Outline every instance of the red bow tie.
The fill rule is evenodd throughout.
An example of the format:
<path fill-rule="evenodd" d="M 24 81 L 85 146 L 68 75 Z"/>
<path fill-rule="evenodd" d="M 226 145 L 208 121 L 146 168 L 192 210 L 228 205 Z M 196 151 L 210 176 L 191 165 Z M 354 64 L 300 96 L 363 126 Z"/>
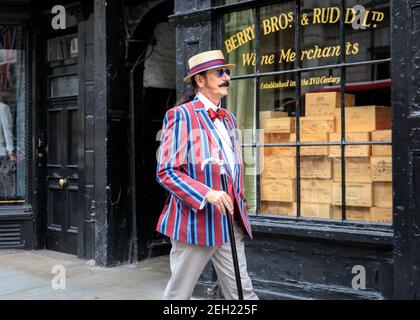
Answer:
<path fill-rule="evenodd" d="M 222 122 L 226 115 L 226 111 L 224 109 L 220 108 L 217 109 L 217 111 L 212 110 L 214 109 L 209 108 L 208 111 L 210 117 L 213 122 L 216 118 L 219 118 Z"/>

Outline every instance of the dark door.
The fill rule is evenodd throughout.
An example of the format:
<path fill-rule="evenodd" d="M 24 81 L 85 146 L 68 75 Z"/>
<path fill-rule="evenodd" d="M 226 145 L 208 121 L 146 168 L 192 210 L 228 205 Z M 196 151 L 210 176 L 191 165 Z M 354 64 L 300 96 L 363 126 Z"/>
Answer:
<path fill-rule="evenodd" d="M 44 70 L 46 87 L 44 91 L 43 108 L 43 115 L 46 126 L 45 131 L 46 177 L 45 181 L 46 199 L 46 221 L 47 225 L 46 244 L 47 249 L 73 254 L 77 254 L 77 242 L 79 226 L 78 205 L 78 135 L 78 85 L 77 62 L 77 37 L 74 33 L 66 36 L 52 38 L 47 41 L 47 62 Z"/>

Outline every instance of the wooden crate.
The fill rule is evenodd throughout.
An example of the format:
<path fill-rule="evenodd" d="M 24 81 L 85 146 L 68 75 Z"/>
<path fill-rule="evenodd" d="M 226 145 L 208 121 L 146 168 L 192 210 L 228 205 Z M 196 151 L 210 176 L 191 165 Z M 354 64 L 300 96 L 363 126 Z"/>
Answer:
<path fill-rule="evenodd" d="M 309 133 L 325 133 L 334 132 L 335 130 L 335 117 L 333 116 L 313 116 L 311 117 L 301 117 L 300 120 L 300 129 L 302 134 Z"/>
<path fill-rule="evenodd" d="M 377 182 L 392 182 L 392 158 L 393 157 L 390 156 L 386 157 L 371 157 L 371 169 L 372 181 Z"/>
<path fill-rule="evenodd" d="M 392 183 L 390 182 L 374 182 L 373 185 L 373 206 L 377 207 L 386 208 L 392 208 Z"/>
<path fill-rule="evenodd" d="M 328 154 L 328 146 L 316 146 L 312 147 L 304 146 L 306 147 L 301 147 L 301 151 L 300 152 L 301 156 L 327 156 Z M 304 133 L 300 134 L 300 141 L 303 142 L 328 142 L 328 133 Z M 292 133 L 294 134 L 290 134 L 290 142 L 296 142 L 296 134 Z"/>
<path fill-rule="evenodd" d="M 261 200 L 264 201 L 295 202 L 296 200 L 296 183 L 294 179 L 287 179 L 265 178 L 261 178 L 260 182 L 261 182 L 260 188 L 261 194 Z"/>
<path fill-rule="evenodd" d="M 264 123 L 265 126 L 264 131 L 266 133 L 291 133 L 295 132 L 296 126 L 296 118 L 294 117 L 282 117 L 278 118 L 274 118 L 266 119 Z"/>
<path fill-rule="evenodd" d="M 367 145 L 359 145 L 357 146 L 346 146 L 345 151 L 345 157 L 371 157 L 371 146 Z M 351 142 L 361 142 L 370 141 L 371 137 L 369 132 L 363 132 L 359 133 L 346 133 L 346 141 Z M 341 157 L 341 146 L 329 146 L 329 157 Z M 341 142 L 341 133 L 329 133 L 329 142 Z"/>
<path fill-rule="evenodd" d="M 346 168 L 346 182 L 352 182 L 371 183 L 372 179 L 371 178 L 371 164 L 369 158 L 345 158 Z M 333 178 L 334 182 L 341 182 L 341 158 L 332 158 L 333 162 Z"/>
<path fill-rule="evenodd" d="M 264 166 L 262 169 L 262 177 L 269 178 L 292 179 L 296 178 L 296 157 L 271 156 L 264 156 Z"/>
<path fill-rule="evenodd" d="M 279 156 L 294 157 L 296 154 L 296 148 L 294 147 L 265 147 L 264 150 L 264 155 L 267 156 L 276 156 L 281 157 Z"/>
<path fill-rule="evenodd" d="M 367 207 L 346 206 L 346 220 L 355 221 L 371 221 L 372 217 L 371 210 L 371 208 Z M 343 219 L 342 218 L 342 206 L 332 206 L 332 214 L 331 218 L 339 220 Z"/>
<path fill-rule="evenodd" d="M 264 133 L 260 139 L 260 142 L 263 143 L 289 143 L 290 141 L 291 134 L 289 133 Z"/>
<path fill-rule="evenodd" d="M 331 206 L 330 204 L 320 203 L 311 203 L 301 202 L 301 216 L 303 217 L 320 218 L 324 218 L 329 219 L 331 215 Z"/>
<path fill-rule="evenodd" d="M 392 156 L 392 146 L 390 145 L 373 145 L 372 148 L 372 156 Z M 392 131 L 390 130 L 378 130 L 372 132 L 372 141 L 392 141 Z"/>
<path fill-rule="evenodd" d="M 296 216 L 296 202 L 288 202 L 268 201 L 261 201 L 261 213 L 272 214 L 278 214 L 292 216 Z"/>
<path fill-rule="evenodd" d="M 267 119 L 271 119 L 288 117 L 288 113 L 287 112 L 269 111 L 260 111 L 259 115 L 260 125 L 260 129 L 266 129 L 266 123 Z"/>
<path fill-rule="evenodd" d="M 392 208 L 385 208 L 375 207 L 371 207 L 370 210 L 371 210 L 371 214 L 372 222 L 388 223 L 392 223 Z"/>
<path fill-rule="evenodd" d="M 333 109 L 341 107 L 341 92 L 319 92 L 317 93 L 309 93 L 305 94 L 305 112 L 306 116 L 327 116 L 334 115 Z M 345 107 L 351 107 L 355 105 L 355 95 L 345 94 Z"/>
<path fill-rule="evenodd" d="M 300 158 L 301 178 L 311 178 L 332 179 L 332 168 L 331 159 L 326 156 L 303 156 Z"/>
<path fill-rule="evenodd" d="M 372 207 L 373 203 L 373 192 L 372 183 L 346 183 L 346 204 L 349 206 Z M 333 201 L 331 202 L 335 205 L 341 205 L 342 190 L 341 189 L 343 184 L 334 182 L 332 185 L 332 195 Z"/>
<path fill-rule="evenodd" d="M 264 133 L 262 138 L 260 138 L 260 142 L 263 143 L 267 144 L 280 143 L 290 143 L 290 139 L 291 135 L 290 133 Z M 265 147 L 264 150 L 264 155 L 267 156 L 295 156 L 296 154 L 296 148 L 294 147 Z"/>
<path fill-rule="evenodd" d="M 323 203 L 330 204 L 332 200 L 331 193 L 331 180 L 323 179 L 301 179 L 301 201 L 311 203 Z"/>
<path fill-rule="evenodd" d="M 391 125 L 391 108 L 387 107 L 379 106 L 361 106 L 359 107 L 350 107 L 345 109 L 345 116 L 346 132 L 370 132 L 378 130 L 383 130 L 390 129 Z M 336 126 L 337 132 L 341 132 L 341 120 L 338 111 L 336 117 Z"/>

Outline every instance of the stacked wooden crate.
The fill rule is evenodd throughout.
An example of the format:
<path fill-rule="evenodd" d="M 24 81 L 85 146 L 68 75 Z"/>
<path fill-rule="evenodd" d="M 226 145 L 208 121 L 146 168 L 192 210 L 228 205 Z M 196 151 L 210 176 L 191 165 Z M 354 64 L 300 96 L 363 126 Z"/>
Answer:
<path fill-rule="evenodd" d="M 263 157 L 261 157 L 261 182 L 260 186 L 261 204 L 261 212 L 284 214 L 292 216 L 296 216 L 296 151 L 294 147 L 268 147 L 264 148 Z M 291 136 L 295 131 L 295 117 L 288 117 L 287 113 L 266 111 L 260 113 L 260 128 L 264 130 L 264 143 L 290 143 Z"/>
<path fill-rule="evenodd" d="M 345 147 L 346 195 L 346 216 L 348 220 L 355 220 L 377 222 L 391 222 L 392 185 L 392 155 L 388 146 L 354 145 Z M 345 108 L 345 137 L 347 142 L 387 141 L 391 141 L 391 109 L 383 106 L 350 106 Z M 333 162 L 332 207 L 332 218 L 341 219 L 342 211 L 341 204 L 342 200 L 341 167 L 341 146 L 329 146 L 329 155 Z M 329 135 L 329 142 L 339 142 L 341 138 L 341 110 L 339 109 L 336 115 L 336 132 Z M 385 157 L 377 157 L 382 153 Z"/>
<path fill-rule="evenodd" d="M 330 218 L 332 214 L 332 208 L 331 204 L 333 200 L 332 188 L 333 184 L 333 164 L 332 159 L 329 155 L 329 146 L 321 146 L 313 147 L 303 146 L 301 149 L 301 212 L 302 217 Z M 305 116 L 301 118 L 300 122 L 301 142 L 329 142 L 329 135 L 336 133 L 336 120 L 337 110 L 340 111 L 341 102 L 339 94 L 334 92 L 330 93 L 320 93 L 306 94 L 305 101 Z M 346 107 L 354 106 L 355 100 L 353 95 L 345 95 L 345 102 Z M 306 135 L 313 137 L 316 135 L 323 135 L 318 139 L 307 139 Z M 316 157 L 316 161 L 312 160 Z M 306 174 L 305 170 L 309 171 Z"/>
<path fill-rule="evenodd" d="M 345 150 L 346 162 L 346 205 L 347 219 L 382 222 L 391 222 L 392 190 L 392 159 L 391 146 L 383 145 L 360 145 L 355 146 L 347 146 Z M 341 146 L 307 146 L 301 148 L 300 172 L 301 176 L 301 215 L 305 217 L 332 218 L 341 219 Z M 296 152 L 294 147 L 265 147 L 262 164 L 261 187 L 262 212 L 285 214 L 294 216 L 296 212 Z M 340 93 L 332 92 L 306 94 L 305 105 L 305 116 L 300 118 L 300 142 L 339 142 L 341 138 L 341 102 Z M 391 141 L 391 121 L 390 108 L 378 106 L 355 106 L 355 96 L 345 94 L 346 130 L 346 141 Z M 259 115 L 262 120 L 261 128 L 265 130 L 264 137 L 265 143 L 292 143 L 296 141 L 295 126 L 295 118 L 289 117 L 284 113 L 263 112 Z"/>
<path fill-rule="evenodd" d="M 371 160 L 373 189 L 374 205 L 371 209 L 371 216 L 374 221 L 385 222 L 392 222 L 392 146 L 388 145 L 372 145 L 372 155 Z M 391 141 L 391 130 L 379 130 L 372 132 L 372 141 Z"/>

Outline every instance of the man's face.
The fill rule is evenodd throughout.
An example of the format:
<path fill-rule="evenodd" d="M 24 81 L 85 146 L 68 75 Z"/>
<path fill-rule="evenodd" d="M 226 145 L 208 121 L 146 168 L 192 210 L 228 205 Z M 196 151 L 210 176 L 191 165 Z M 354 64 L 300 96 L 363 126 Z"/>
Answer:
<path fill-rule="evenodd" d="M 230 76 L 225 72 L 226 68 L 219 68 L 215 69 L 207 70 L 205 74 L 196 78 L 200 91 L 207 96 L 212 98 L 219 99 L 219 100 L 228 95 L 228 88 L 229 84 Z"/>

